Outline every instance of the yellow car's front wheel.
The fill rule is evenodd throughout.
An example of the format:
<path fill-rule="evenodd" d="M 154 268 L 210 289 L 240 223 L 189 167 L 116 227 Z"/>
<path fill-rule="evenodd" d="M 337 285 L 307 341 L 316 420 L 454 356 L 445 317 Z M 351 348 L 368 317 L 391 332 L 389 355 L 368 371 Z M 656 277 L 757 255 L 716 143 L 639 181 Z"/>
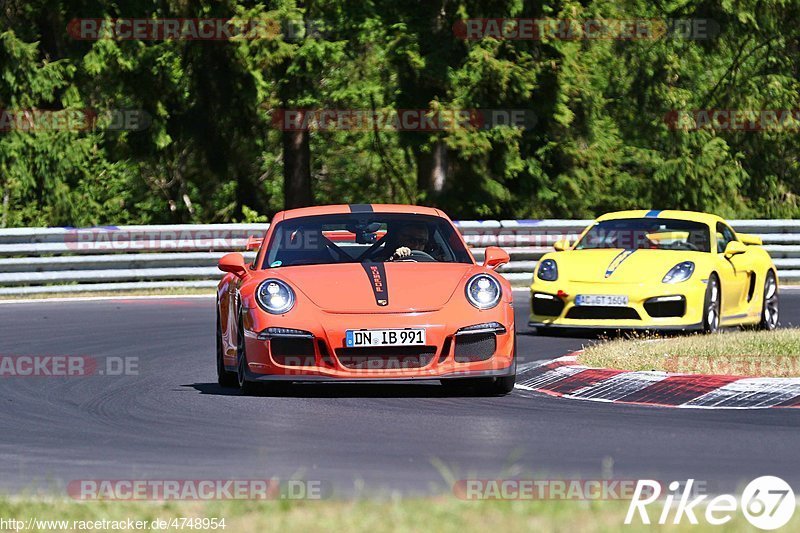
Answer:
<path fill-rule="evenodd" d="M 704 303 L 703 331 L 707 333 L 715 333 L 719 330 L 720 316 L 720 284 L 716 274 L 712 274 L 708 280 Z"/>
<path fill-rule="evenodd" d="M 759 328 L 765 330 L 774 330 L 778 324 L 779 312 L 778 289 L 777 283 L 774 272 L 768 271 L 765 282 L 761 318 Z"/>

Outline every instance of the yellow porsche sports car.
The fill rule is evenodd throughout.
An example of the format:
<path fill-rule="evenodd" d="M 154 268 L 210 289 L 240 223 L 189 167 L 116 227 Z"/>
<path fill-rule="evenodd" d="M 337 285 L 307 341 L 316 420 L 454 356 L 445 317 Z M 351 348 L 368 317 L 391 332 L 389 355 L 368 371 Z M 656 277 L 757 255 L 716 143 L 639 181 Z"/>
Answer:
<path fill-rule="evenodd" d="M 715 215 L 685 211 L 651 211 L 639 210 L 605 214 L 583 231 L 576 243 L 556 241 L 555 252 L 546 253 L 537 264 L 531 287 L 531 315 L 529 325 L 538 329 L 557 328 L 671 329 L 713 332 L 724 326 L 754 325 L 771 331 L 778 325 L 778 283 L 777 272 L 759 237 L 737 233 L 722 219 Z"/>

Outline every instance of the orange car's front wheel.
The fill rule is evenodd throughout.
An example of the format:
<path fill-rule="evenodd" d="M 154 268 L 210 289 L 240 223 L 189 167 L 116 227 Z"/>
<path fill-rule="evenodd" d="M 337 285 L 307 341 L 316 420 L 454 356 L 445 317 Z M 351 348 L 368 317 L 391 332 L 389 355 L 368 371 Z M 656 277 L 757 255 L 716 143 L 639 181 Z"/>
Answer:
<path fill-rule="evenodd" d="M 216 365 L 218 381 L 218 384 L 223 387 L 234 387 L 238 386 L 236 373 L 226 370 L 224 365 L 222 341 L 219 312 L 217 308 L 216 333 Z"/>
<path fill-rule="evenodd" d="M 254 382 L 248 381 L 246 377 L 247 363 L 244 329 L 240 318 L 237 336 L 237 366 L 236 377 L 238 385 L 242 394 L 247 395 L 252 395 L 259 392 L 259 385 Z"/>

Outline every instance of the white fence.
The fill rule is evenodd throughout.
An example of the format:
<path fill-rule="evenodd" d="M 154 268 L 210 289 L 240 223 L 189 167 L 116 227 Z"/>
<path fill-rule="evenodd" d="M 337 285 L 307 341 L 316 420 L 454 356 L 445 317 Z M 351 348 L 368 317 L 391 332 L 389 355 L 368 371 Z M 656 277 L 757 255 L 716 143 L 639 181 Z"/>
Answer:
<path fill-rule="evenodd" d="M 249 235 L 263 237 L 267 224 L 218 224 L 207 225 L 132 226 L 95 228 L 20 228 L 0 230 L 0 295 L 40 293 L 56 293 L 164 288 L 168 287 L 213 288 L 221 276 L 216 267 L 218 259 L 228 251 L 244 251 Z M 537 261 L 559 238 L 573 239 L 591 220 L 495 220 L 489 221 L 464 221 L 456 223 L 478 259 L 482 260 L 484 247 L 492 245 L 501 246 L 509 252 L 512 261 L 499 270 L 516 286 L 528 286 Z M 737 231 L 760 235 L 777 268 L 782 281 L 800 281 L 800 220 L 740 220 L 731 222 Z M 252 259 L 253 251 L 244 255 Z"/>

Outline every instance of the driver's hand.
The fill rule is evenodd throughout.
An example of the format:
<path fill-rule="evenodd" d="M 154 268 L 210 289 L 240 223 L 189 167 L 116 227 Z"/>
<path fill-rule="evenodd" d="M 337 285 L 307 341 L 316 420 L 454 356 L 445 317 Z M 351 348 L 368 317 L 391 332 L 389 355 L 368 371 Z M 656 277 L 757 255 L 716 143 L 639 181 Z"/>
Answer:
<path fill-rule="evenodd" d="M 407 247 L 399 247 L 394 253 L 392 256 L 392 259 L 403 259 L 409 257 L 411 254 L 411 249 Z"/>

